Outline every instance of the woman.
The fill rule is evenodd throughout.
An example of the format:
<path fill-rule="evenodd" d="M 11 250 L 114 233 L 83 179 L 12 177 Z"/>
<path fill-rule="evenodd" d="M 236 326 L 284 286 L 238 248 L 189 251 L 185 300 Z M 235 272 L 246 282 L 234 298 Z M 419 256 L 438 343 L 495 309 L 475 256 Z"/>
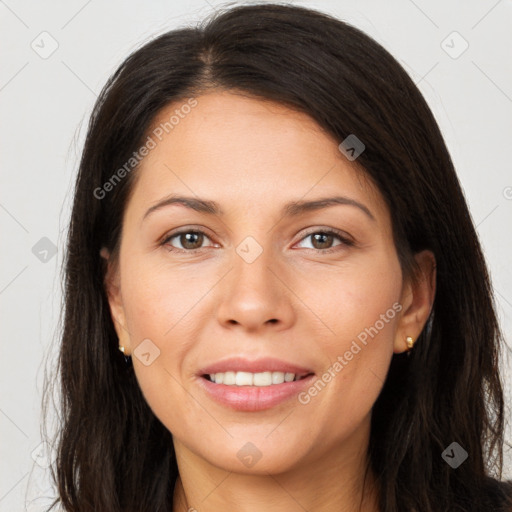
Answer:
<path fill-rule="evenodd" d="M 500 481 L 505 408 L 498 366 L 501 338 L 484 258 L 450 157 L 430 109 L 409 77 L 392 56 L 362 32 L 327 15 L 300 7 L 263 4 L 232 8 L 206 21 L 202 27 L 170 31 L 132 54 L 106 84 L 91 118 L 76 186 L 67 252 L 64 330 L 60 360 L 63 415 L 55 477 L 65 511 L 275 511 L 512 511 L 511 484 Z"/>

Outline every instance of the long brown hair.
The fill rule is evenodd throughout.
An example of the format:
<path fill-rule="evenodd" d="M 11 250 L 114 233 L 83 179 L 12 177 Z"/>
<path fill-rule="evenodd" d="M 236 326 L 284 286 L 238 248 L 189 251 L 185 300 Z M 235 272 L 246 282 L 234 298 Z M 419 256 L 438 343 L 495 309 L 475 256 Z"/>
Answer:
<path fill-rule="evenodd" d="M 506 493 L 512 494 L 501 478 L 504 419 L 504 400 L 498 362 L 502 340 L 485 261 L 451 158 L 429 107 L 409 76 L 388 52 L 358 29 L 328 15 L 302 7 L 265 3 L 231 8 L 216 14 L 198 27 L 170 31 L 148 43 L 128 57 L 108 81 L 98 99 L 91 116 L 76 183 L 65 264 L 64 320 L 58 371 L 60 381 L 62 422 L 56 440 L 58 455 L 53 476 L 65 511 L 171 511 L 173 488 L 178 472 L 171 434 L 154 415 L 140 391 L 132 368 L 120 354 L 104 288 L 104 271 L 99 249 L 106 246 L 116 258 L 123 213 L 137 174 L 135 166 L 102 198 L 97 192 L 141 145 L 151 121 L 165 105 L 212 88 L 242 91 L 257 98 L 270 99 L 307 114 L 340 142 L 353 133 L 367 146 L 357 161 L 382 194 L 391 211 L 394 239 L 403 269 L 407 271 L 413 254 L 426 248 L 434 252 L 437 264 L 437 291 L 432 313 L 410 357 L 394 355 L 385 385 L 373 409 L 368 458 L 378 480 L 381 512 L 416 511 L 420 512 L 505 510 Z M 455 470 L 440 455 L 454 441 L 469 454 L 467 460 Z"/>

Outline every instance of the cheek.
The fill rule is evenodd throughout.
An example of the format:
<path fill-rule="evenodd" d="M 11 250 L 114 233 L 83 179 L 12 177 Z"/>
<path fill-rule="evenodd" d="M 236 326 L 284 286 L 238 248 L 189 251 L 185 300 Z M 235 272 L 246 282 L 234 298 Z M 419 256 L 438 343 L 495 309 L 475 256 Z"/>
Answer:
<path fill-rule="evenodd" d="M 122 284 L 123 294 L 123 300 L 129 328 L 137 337 L 143 336 L 153 338 L 158 345 L 173 337 L 173 330 L 179 326 L 180 330 L 189 323 L 194 315 L 194 309 L 199 303 L 215 281 L 214 276 L 211 276 L 211 283 L 204 279 L 204 272 L 200 277 L 197 273 L 181 268 L 169 268 L 160 264 L 151 264 L 141 261 L 132 261 L 126 268 L 126 277 Z"/>
<path fill-rule="evenodd" d="M 382 389 L 393 353 L 393 344 L 397 323 L 402 306 L 399 302 L 402 282 L 400 266 L 394 258 L 373 259 L 372 265 L 346 269 L 322 281 L 323 285 L 308 297 L 315 305 L 323 322 L 329 329 L 325 336 L 317 338 L 318 350 L 322 351 L 326 365 L 314 384 L 300 400 L 318 417 L 324 417 L 323 425 L 331 432 L 344 432 L 350 430 L 367 416 Z M 324 432 L 327 440 L 328 433 Z"/>
<path fill-rule="evenodd" d="M 188 269 L 149 263 L 141 259 L 132 258 L 125 263 L 122 285 L 126 319 L 132 345 L 134 370 L 141 390 L 148 404 L 160 420 L 170 429 L 181 424 L 183 416 L 194 412 L 194 402 L 189 399 L 184 389 L 188 384 L 184 382 L 183 364 L 194 347 L 195 342 L 200 336 L 200 331 L 205 321 L 210 321 L 205 316 L 204 306 L 207 302 L 207 293 L 214 285 L 218 279 L 213 270 L 199 274 Z"/>
<path fill-rule="evenodd" d="M 304 300 L 318 316 L 328 330 L 322 338 L 322 348 L 331 357 L 350 348 L 351 341 L 359 338 L 362 343 L 366 338 L 388 340 L 392 337 L 398 313 L 401 307 L 398 303 L 401 294 L 402 280 L 400 265 L 394 255 L 385 253 L 380 257 L 362 258 L 342 267 L 331 268 L 319 278 L 313 281 L 309 278 L 302 286 Z"/>

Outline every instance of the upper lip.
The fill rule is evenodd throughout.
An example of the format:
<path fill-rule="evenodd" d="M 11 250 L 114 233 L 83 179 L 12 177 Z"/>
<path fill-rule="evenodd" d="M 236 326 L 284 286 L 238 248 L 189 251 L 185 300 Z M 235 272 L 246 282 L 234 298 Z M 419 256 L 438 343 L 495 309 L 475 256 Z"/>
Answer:
<path fill-rule="evenodd" d="M 254 360 L 249 360 L 242 357 L 232 357 L 209 365 L 199 370 L 199 375 L 220 373 L 224 373 L 228 371 L 258 373 L 268 371 L 274 372 L 293 373 L 299 376 L 304 376 L 314 372 L 306 368 L 296 365 L 292 363 L 274 358 L 267 357 Z"/>

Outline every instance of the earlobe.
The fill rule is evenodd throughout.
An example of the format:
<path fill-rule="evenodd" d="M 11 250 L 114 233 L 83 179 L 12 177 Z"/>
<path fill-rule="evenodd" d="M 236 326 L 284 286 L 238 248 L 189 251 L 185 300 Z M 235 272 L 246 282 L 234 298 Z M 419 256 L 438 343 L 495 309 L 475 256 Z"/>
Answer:
<path fill-rule="evenodd" d="M 100 255 L 105 261 L 105 269 L 103 282 L 105 291 L 109 304 L 111 318 L 119 340 L 119 345 L 125 347 L 124 353 L 126 356 L 130 355 L 130 350 L 129 333 L 125 326 L 126 322 L 121 293 L 118 269 L 117 265 L 111 260 L 109 251 L 104 247 L 100 251 Z"/>
<path fill-rule="evenodd" d="M 434 302 L 436 287 L 436 262 L 434 254 L 431 251 L 425 250 L 416 254 L 415 257 L 418 268 L 417 274 L 412 278 L 408 280 L 403 289 L 401 303 L 405 306 L 399 321 L 396 333 L 394 345 L 394 353 L 400 353 L 411 350 L 427 322 Z"/>

